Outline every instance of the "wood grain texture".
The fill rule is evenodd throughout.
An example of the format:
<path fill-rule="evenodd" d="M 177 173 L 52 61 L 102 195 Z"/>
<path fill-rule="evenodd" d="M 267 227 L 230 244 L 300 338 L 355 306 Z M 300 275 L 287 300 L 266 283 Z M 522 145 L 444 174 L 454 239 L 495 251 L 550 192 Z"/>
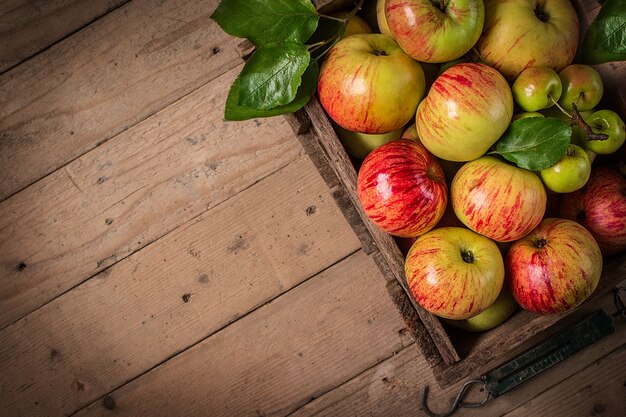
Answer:
<path fill-rule="evenodd" d="M 114 414 L 122 416 L 283 416 L 348 379 L 401 349 L 412 341 L 401 332 L 403 325 L 386 294 L 385 285 L 370 257 L 360 251 L 309 280 L 155 369 L 110 394 L 116 405 Z M 75 415 L 80 417 L 109 415 L 101 400 Z"/>
<path fill-rule="evenodd" d="M 200 2 L 191 0 L 148 0 L 129 3 L 115 10 L 78 33 L 57 44 L 0 77 L 0 201 L 31 184 L 213 79 L 241 62 L 235 46 L 240 41 L 224 33 L 209 17 L 219 1 Z"/>
<path fill-rule="evenodd" d="M 421 414 L 421 394 L 425 385 L 431 385 L 428 404 L 432 411 L 441 413 L 449 409 L 449 405 L 458 392 L 465 380 L 459 382 L 445 389 L 438 389 L 436 379 L 416 345 L 412 345 L 376 366 L 365 371 L 346 383 L 309 403 L 293 413 L 290 417 L 326 417 L 343 416 L 347 417 L 376 416 L 413 417 Z M 621 346 L 626 336 L 626 326 L 617 324 L 615 333 L 595 343 L 592 347 L 582 350 L 564 362 L 547 370 L 498 398 L 487 402 L 483 407 L 475 409 L 466 408 L 458 410 L 455 416 L 500 416 L 518 408 L 530 399 L 543 397 L 541 393 L 561 386 L 562 381 L 577 381 L 577 385 L 573 383 L 558 396 L 532 401 L 545 406 L 559 404 L 591 381 L 595 385 L 602 374 L 587 375 L 582 372 L 597 360 L 611 357 L 613 351 Z M 588 408 L 579 414 L 530 412 L 519 415 L 532 416 L 569 416 L 590 415 Z M 612 377 L 607 378 L 605 386 L 612 384 L 613 388 L 623 389 L 621 375 L 613 373 Z M 612 296 L 606 296 L 595 305 L 603 308 L 613 312 Z M 479 401 L 484 394 L 476 390 L 468 397 L 468 401 Z M 596 397 L 600 402 L 605 398 L 605 394 L 596 391 Z M 525 349 L 537 341 L 526 342 Z M 475 372 L 471 377 L 478 377 L 481 373 Z M 606 396 L 611 398 L 612 394 Z"/>
<path fill-rule="evenodd" d="M 8 0 L 0 3 L 0 73 L 4 72 L 40 51 L 87 25 L 91 22 L 130 0 L 94 0 L 90 1 L 70 0 L 39 0 L 35 1 L 19 0 Z"/>
<path fill-rule="evenodd" d="M 286 292 L 315 274 L 359 249 L 359 242 L 339 213 L 330 192 L 310 161 L 304 156 L 181 227 L 0 332 L 0 416 L 59 416 L 71 413 L 222 328 L 253 309 Z M 393 311 L 374 327 L 388 338 L 397 329 L 398 317 Z M 367 262 L 348 275 L 353 281 L 347 294 L 359 294 L 359 272 L 366 273 Z M 368 299 L 378 305 L 373 320 L 390 301 Z M 359 304 L 359 295 L 351 301 L 368 318 L 372 317 Z M 302 338 L 309 336 L 307 327 L 302 327 Z M 391 337 L 388 343 L 397 343 L 398 337 Z M 182 374 L 176 380 L 181 381 L 186 377 Z M 376 347 L 389 347 L 381 342 Z M 336 296 L 331 291 L 324 296 Z M 212 353 L 217 360 L 219 351 Z"/>
<path fill-rule="evenodd" d="M 164 110 L 145 120 L 0 204 L 0 328 L 27 314 L 60 294 L 169 232 L 205 210 L 216 205 L 304 154 L 283 117 L 234 123 L 222 121 L 221 110 L 230 85 L 239 71 L 237 67 Z"/>
<path fill-rule="evenodd" d="M 314 96 L 305 107 L 318 140 L 340 183 L 346 190 L 348 195 L 379 250 L 382 258 L 388 264 L 388 268 L 382 268 L 392 272 L 394 277 L 410 295 L 404 272 L 404 257 L 392 237 L 375 226 L 367 217 L 362 208 L 356 192 L 357 172 L 332 127 L 327 116 L 318 100 Z M 416 303 L 413 297 L 409 297 L 412 303 L 434 342 L 445 363 L 454 363 L 461 360 L 452 343 L 439 320 Z M 426 355 L 429 350 L 423 351 Z"/>

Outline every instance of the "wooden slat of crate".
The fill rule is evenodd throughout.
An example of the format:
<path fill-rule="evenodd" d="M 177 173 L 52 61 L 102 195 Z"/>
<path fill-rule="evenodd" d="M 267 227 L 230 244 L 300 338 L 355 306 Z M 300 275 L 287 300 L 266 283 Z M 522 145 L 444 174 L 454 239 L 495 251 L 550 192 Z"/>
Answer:
<path fill-rule="evenodd" d="M 68 415 L 230 324 L 248 312 L 297 286 L 322 270 L 359 250 L 359 243 L 349 226 L 341 216 L 326 185 L 305 155 L 209 211 L 182 225 L 175 231 L 104 271 L 0 332 L 0 416 Z M 398 318 L 393 322 L 377 323 L 382 336 L 397 331 Z M 361 278 L 356 277 L 350 291 L 358 293 Z M 384 293 L 384 283 L 381 279 L 374 294 Z M 351 276 L 367 268 L 368 262 L 352 271 Z M 355 309 L 362 298 L 354 297 Z M 221 355 L 229 351 L 232 347 L 222 349 Z M 181 374 L 177 381 L 185 380 Z"/>
<path fill-rule="evenodd" d="M 105 14 L 129 1 L 130 0 L 92 0 L 88 1 L 74 0 L 50 0 L 34 2 L 27 0 L 18 0 L 10 1 L 6 0 L 0 3 L 0 74 L 60 40 L 70 35 Z"/>
<path fill-rule="evenodd" d="M 145 0 L 125 4 L 77 33 L 0 76 L 0 201 L 24 188 L 198 88 L 241 62 L 236 47 L 239 41 L 223 32 L 209 17 L 217 5 L 217 1 L 201 2 L 189 0 Z"/>
<path fill-rule="evenodd" d="M 412 341 L 402 333 L 403 324 L 394 311 L 385 291 L 385 285 L 370 257 L 360 251 L 354 254 L 177 356 L 110 394 L 115 406 L 112 416 L 243 416 L 247 415 L 284 416 L 304 404 L 350 378 L 355 374 L 385 359 Z M 101 400 L 78 412 L 75 417 L 98 416 L 107 412 Z"/>
<path fill-rule="evenodd" d="M 154 241 L 206 210 L 226 200 L 257 181 L 288 164 L 303 154 L 284 118 L 276 118 L 235 123 L 223 122 L 221 110 L 207 111 L 223 106 L 229 88 L 240 68 L 235 68 L 162 111 L 136 125 L 0 204 L 0 302 L 0 328 L 4 327 L 78 284 Z"/>

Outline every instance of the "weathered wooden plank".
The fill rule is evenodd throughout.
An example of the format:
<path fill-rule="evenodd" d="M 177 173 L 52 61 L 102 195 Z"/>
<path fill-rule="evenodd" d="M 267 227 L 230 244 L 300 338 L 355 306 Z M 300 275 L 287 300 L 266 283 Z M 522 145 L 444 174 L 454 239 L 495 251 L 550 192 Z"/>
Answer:
<path fill-rule="evenodd" d="M 0 204 L 0 328 L 25 315 L 86 279 L 148 244 L 207 209 L 221 202 L 302 155 L 302 150 L 285 119 L 281 117 L 237 123 L 223 122 L 220 111 L 209 110 L 222 107 L 229 88 L 240 68 L 236 68 L 83 156 Z"/>
<path fill-rule="evenodd" d="M 623 380 L 626 373 L 626 345 L 622 345 L 620 348 L 557 385 L 546 391 L 509 413 L 504 415 L 508 417 L 523 416 L 543 416 L 560 417 L 583 416 L 622 417 L 626 414 L 626 385 Z"/>
<path fill-rule="evenodd" d="M 458 393 L 465 380 L 442 390 L 437 387 L 436 379 L 430 370 L 425 358 L 416 347 L 412 345 L 342 385 L 305 405 L 289 416 L 294 417 L 314 416 L 319 417 L 350 416 L 413 417 L 420 414 L 422 391 L 425 385 L 431 385 L 428 404 L 432 411 L 442 413 L 448 409 L 452 400 Z M 597 342 L 591 347 L 581 351 L 561 364 L 547 370 L 525 383 L 494 400 L 488 401 L 483 407 L 476 409 L 461 409 L 454 415 L 465 416 L 500 416 L 519 407 L 529 400 L 554 387 L 560 387 L 561 382 L 570 379 L 577 382 L 572 384 L 558 396 L 561 400 L 567 398 L 591 380 L 598 381 L 600 373 L 588 376 L 579 373 L 594 362 L 605 357 L 621 346 L 626 336 L 626 327 L 617 325 L 615 333 Z M 612 296 L 607 296 L 598 304 L 610 311 L 614 310 Z M 624 384 L 620 374 L 607 378 L 607 382 L 619 388 Z M 552 416 L 552 413 L 530 412 L 520 415 L 533 416 Z M 479 401 L 484 393 L 474 392 L 468 401 Z M 558 404 L 557 395 L 540 402 Z M 563 414 L 558 415 L 576 416 L 576 413 Z M 476 372 L 472 377 L 477 377 L 481 374 Z M 603 395 L 599 394 L 597 398 L 602 399 Z M 582 415 L 588 415 L 588 409 Z"/>
<path fill-rule="evenodd" d="M 310 161 L 305 156 L 200 216 L 0 332 L 0 416 L 59 416 L 71 413 L 234 321 L 256 307 L 292 288 L 316 273 L 359 249 L 359 241 L 341 216 L 328 189 Z M 384 280 L 379 280 L 377 288 L 360 297 L 361 287 L 378 278 L 366 270 L 372 264 L 366 262 L 347 275 L 351 281 L 342 283 L 351 288 L 310 295 L 319 305 L 326 301 L 319 296 L 342 298 L 333 307 L 345 309 L 348 295 L 355 295 L 351 303 L 363 313 L 361 319 L 381 320 L 370 328 L 387 337 L 394 333 L 400 320 L 394 310 L 382 311 L 390 302 L 384 299 Z M 398 337 L 391 337 L 389 341 L 373 344 L 368 361 L 378 348 L 397 347 Z M 317 324 L 301 322 L 301 341 L 308 340 L 310 328 Z M 237 346 L 217 343 L 224 351 L 214 351 L 215 359 L 229 351 L 237 351 Z M 283 307 L 285 313 L 297 314 L 299 300 L 291 299 L 294 303 Z M 372 313 L 359 303 L 363 298 L 376 305 Z M 292 337 L 293 328 L 282 329 L 276 337 Z M 182 373 L 176 383 L 188 387 Z M 351 329 L 345 329 L 344 340 L 351 340 Z M 261 343 L 259 336 L 249 339 L 250 344 Z M 252 329 L 236 325 L 244 335 Z M 336 310 L 333 319 L 342 315 L 344 310 Z M 369 278 L 363 283 L 360 272 Z M 328 316 L 326 325 L 333 327 Z M 269 339 L 263 343 L 278 343 Z M 343 352 L 350 357 L 356 353 Z M 301 295 L 306 297 L 310 288 Z"/>
<path fill-rule="evenodd" d="M 5 1 L 0 4 L 0 73 L 5 71 L 69 35 L 130 0 L 98 0 L 94 1 L 60 0 L 32 1 L 20 0 Z"/>
<path fill-rule="evenodd" d="M 191 0 L 146 0 L 126 4 L 74 35 L 0 76 L 0 201 L 13 194 L 208 82 L 241 62 L 235 46 L 240 40 L 226 35 L 209 17 L 219 1 L 198 2 Z M 222 107 L 222 101 L 212 106 Z"/>
<path fill-rule="evenodd" d="M 410 343 L 410 338 L 402 331 L 403 325 L 386 293 L 385 284 L 370 257 L 360 251 L 318 275 L 155 369 L 110 394 L 117 415 L 124 416 L 148 415 L 153 416 L 229 416 L 262 415 L 283 416 L 307 402 Z M 101 399 L 75 415 L 82 416 L 107 415 Z"/>

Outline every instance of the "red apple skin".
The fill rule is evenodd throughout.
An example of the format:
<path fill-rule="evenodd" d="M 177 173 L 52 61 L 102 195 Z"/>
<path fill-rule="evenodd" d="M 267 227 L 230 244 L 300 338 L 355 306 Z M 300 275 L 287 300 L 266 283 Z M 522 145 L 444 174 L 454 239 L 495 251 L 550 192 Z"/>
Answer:
<path fill-rule="evenodd" d="M 346 37 L 333 46 L 321 67 L 318 84 L 318 93 L 320 102 L 332 120 L 345 129 L 351 131 L 369 134 L 382 134 L 403 128 L 415 115 L 417 107 L 425 92 L 425 77 L 421 65 L 405 54 L 392 39 L 380 34 L 360 34 Z"/>
<path fill-rule="evenodd" d="M 593 168 L 590 178 L 585 186 L 577 191 L 563 196 L 560 213 L 562 217 L 579 222 L 594 236 L 604 256 L 626 252 L 626 179 L 616 170 L 606 167 Z"/>
<path fill-rule="evenodd" d="M 405 139 L 401 139 L 384 144 L 370 153 L 361 165 L 357 180 L 357 194 L 365 212 L 375 225 L 389 234 L 400 237 L 414 237 L 422 234 L 433 228 L 442 217 L 447 204 L 447 189 L 443 171 L 436 158 L 417 142 Z"/>
<path fill-rule="evenodd" d="M 416 117 L 416 124 L 419 137 L 426 148 L 435 155 L 444 160 L 460 162 L 473 160 L 485 154 L 509 126 L 513 113 L 513 98 L 511 90 L 504 77 L 492 68 L 480 63 L 460 63 L 448 69 L 436 79 L 426 97 L 419 105 Z"/>
<path fill-rule="evenodd" d="M 526 236 L 513 244 L 508 251 L 505 262 L 506 272 L 514 298 L 524 309 L 541 314 L 555 314 L 570 311 L 585 301 L 594 292 L 601 276 L 603 259 L 598 244 L 587 230 L 577 223 L 567 219 L 547 218 L 542 221 L 539 226 Z"/>
<path fill-rule="evenodd" d="M 539 177 L 534 173 L 506 163 L 495 157 L 485 156 L 463 165 L 454 178 L 451 187 L 451 200 L 456 216 L 469 228 L 498 242 L 510 242 L 521 238 L 535 228 L 540 222 L 545 212 L 547 203 L 547 194 Z"/>
<path fill-rule="evenodd" d="M 462 320 L 479 314 L 495 301 L 501 291 L 504 280 L 504 262 L 497 246 L 493 241 L 465 228 L 446 227 L 435 229 L 419 237 L 408 252 L 405 261 L 405 273 L 410 290 L 417 303 L 432 314 L 449 319 Z M 469 254 L 470 258 L 465 258 Z"/>

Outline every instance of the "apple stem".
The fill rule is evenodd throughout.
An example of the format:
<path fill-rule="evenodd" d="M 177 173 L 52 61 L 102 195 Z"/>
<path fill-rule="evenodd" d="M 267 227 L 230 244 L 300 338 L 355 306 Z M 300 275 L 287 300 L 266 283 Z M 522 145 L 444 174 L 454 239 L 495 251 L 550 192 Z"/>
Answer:
<path fill-rule="evenodd" d="M 348 19 L 348 15 L 346 18 L 340 18 L 333 16 L 322 14 L 318 14 L 319 17 L 340 22 L 342 23 L 346 23 Z"/>
<path fill-rule="evenodd" d="M 555 106 L 563 113 L 571 119 L 573 119 L 573 116 L 562 107 L 554 98 L 550 93 L 548 96 Z"/>
<path fill-rule="evenodd" d="M 579 112 L 575 103 L 572 103 L 573 111 L 573 115 L 571 118 L 572 123 L 577 125 L 585 131 L 587 140 L 592 141 L 599 141 L 606 140 L 610 137 L 606 134 L 598 133 L 594 132 L 589 124 L 585 122 Z"/>

